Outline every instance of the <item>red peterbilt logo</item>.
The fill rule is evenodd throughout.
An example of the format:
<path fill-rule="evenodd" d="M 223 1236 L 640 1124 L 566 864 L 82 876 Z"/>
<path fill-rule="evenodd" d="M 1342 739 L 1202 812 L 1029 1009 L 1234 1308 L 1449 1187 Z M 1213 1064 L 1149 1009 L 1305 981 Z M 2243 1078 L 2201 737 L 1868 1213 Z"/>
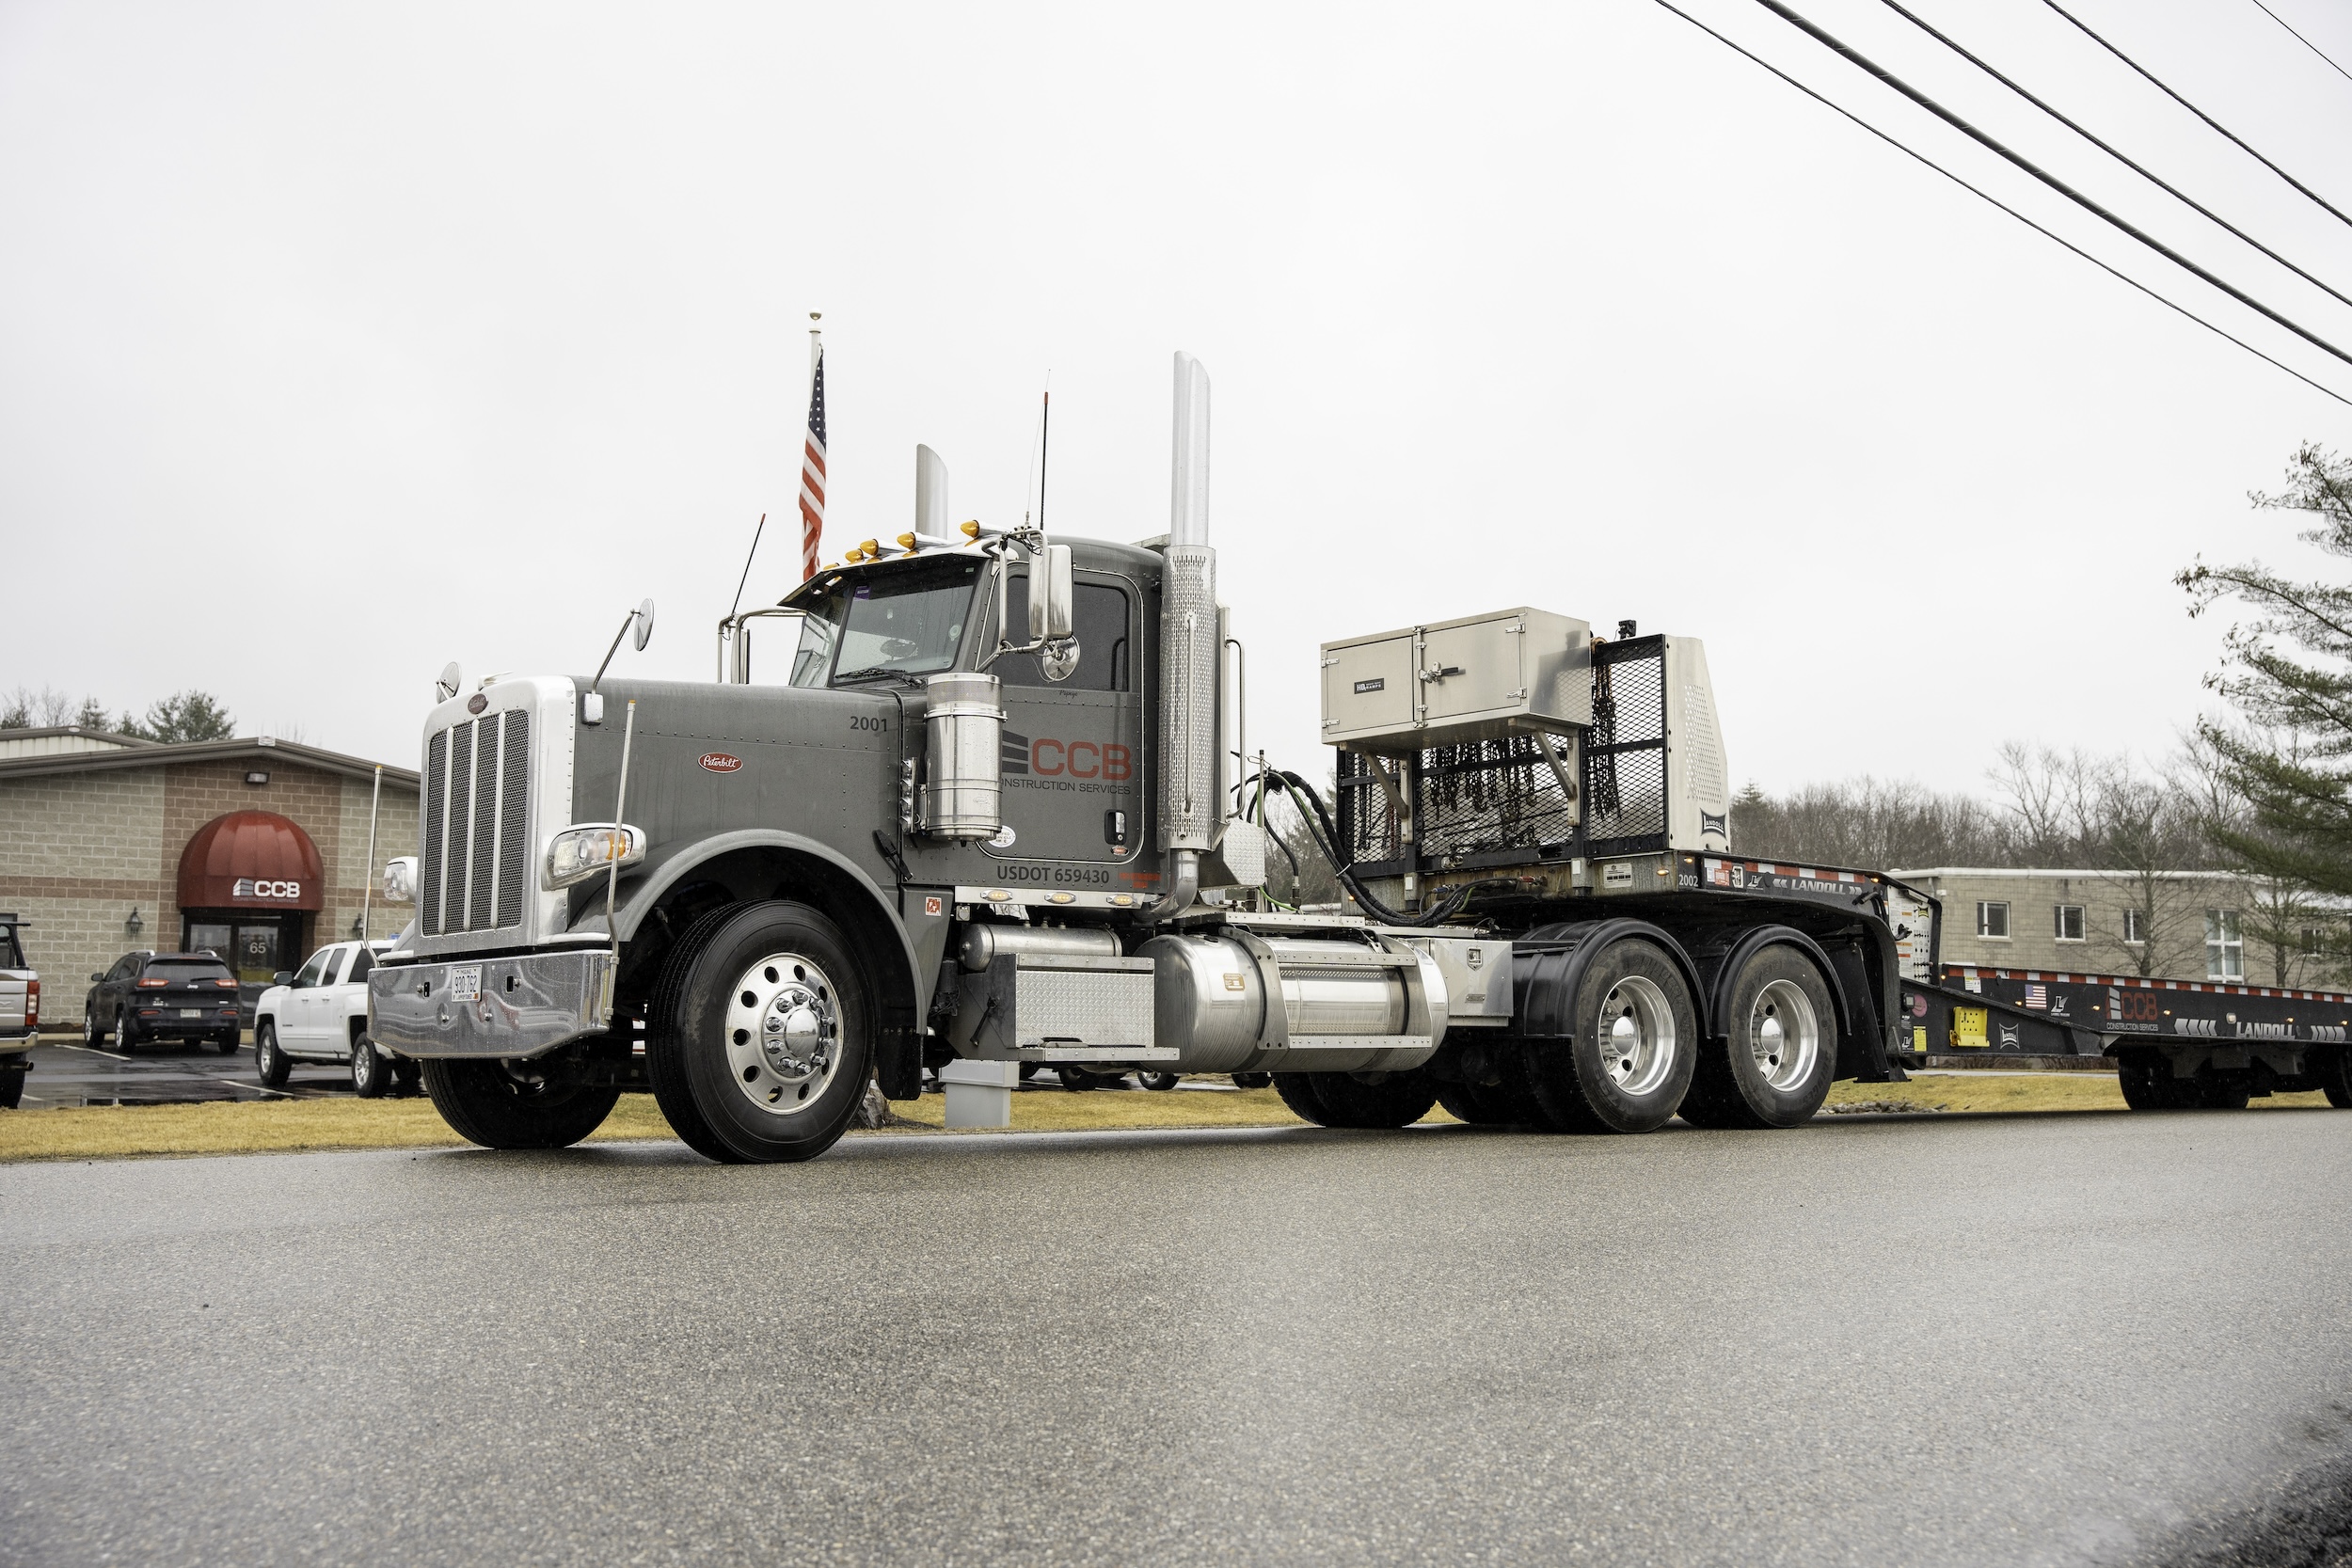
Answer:
<path fill-rule="evenodd" d="M 714 752 L 703 754 L 698 760 L 700 768 L 715 773 L 730 773 L 739 769 L 743 766 L 742 759 L 733 754 Z"/>

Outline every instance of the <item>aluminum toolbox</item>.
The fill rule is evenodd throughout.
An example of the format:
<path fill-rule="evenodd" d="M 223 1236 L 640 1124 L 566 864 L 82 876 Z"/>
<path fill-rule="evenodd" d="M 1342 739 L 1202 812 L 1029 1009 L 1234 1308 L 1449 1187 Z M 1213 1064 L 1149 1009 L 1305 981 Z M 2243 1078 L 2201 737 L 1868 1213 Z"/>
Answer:
<path fill-rule="evenodd" d="M 1322 653 L 1322 740 L 1363 752 L 1400 752 L 1512 735 L 1590 726 L 1592 639 L 1588 623 L 1546 611 L 1521 608 L 1323 644 Z"/>

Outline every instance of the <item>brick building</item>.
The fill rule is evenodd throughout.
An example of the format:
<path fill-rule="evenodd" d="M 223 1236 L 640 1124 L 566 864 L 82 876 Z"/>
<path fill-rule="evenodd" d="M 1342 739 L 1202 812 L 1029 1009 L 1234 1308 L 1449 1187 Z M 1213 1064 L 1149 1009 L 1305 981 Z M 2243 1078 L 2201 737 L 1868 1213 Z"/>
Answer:
<path fill-rule="evenodd" d="M 1892 871 L 1889 875 L 1936 895 L 1943 907 L 1943 961 L 2045 972 L 2139 974 L 2180 980 L 2217 980 L 2295 987 L 2335 985 L 2330 959 L 2322 957 L 2323 927 L 2343 918 L 2336 909 L 2283 894 L 2260 879 L 2225 871 L 2160 872 L 2148 877 L 2110 870 L 1939 867 Z M 2291 934 L 2285 942 L 2263 940 L 2273 929 Z"/>
<path fill-rule="evenodd" d="M 0 731 L 0 908 L 22 915 L 26 958 L 44 974 L 48 1020 L 78 1023 L 85 977 L 135 949 L 207 948 L 220 952 L 252 988 L 317 947 L 354 934 L 366 890 L 385 859 L 416 852 L 420 781 L 413 770 L 384 766 L 374 866 L 368 863 L 371 802 L 377 765 L 317 748 L 265 737 L 166 745 L 77 728 Z M 376 899 L 370 925 L 378 936 L 397 930 L 410 913 Z"/>

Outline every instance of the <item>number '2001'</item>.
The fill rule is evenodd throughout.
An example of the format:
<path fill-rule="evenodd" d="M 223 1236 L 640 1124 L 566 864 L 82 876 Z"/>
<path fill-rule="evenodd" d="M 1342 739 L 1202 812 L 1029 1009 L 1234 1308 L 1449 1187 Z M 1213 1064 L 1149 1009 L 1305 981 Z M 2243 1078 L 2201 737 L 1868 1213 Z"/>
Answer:
<path fill-rule="evenodd" d="M 851 720 L 851 731 L 867 731 L 880 732 L 886 731 L 888 727 L 886 719 L 877 716 L 860 716 L 852 715 Z"/>

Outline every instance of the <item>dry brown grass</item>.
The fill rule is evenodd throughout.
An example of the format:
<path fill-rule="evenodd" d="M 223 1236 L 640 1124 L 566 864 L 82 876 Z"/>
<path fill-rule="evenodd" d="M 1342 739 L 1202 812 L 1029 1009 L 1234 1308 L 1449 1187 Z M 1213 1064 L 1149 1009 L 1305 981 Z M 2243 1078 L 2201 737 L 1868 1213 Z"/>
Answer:
<path fill-rule="evenodd" d="M 65 1108 L 0 1114 L 0 1161 L 47 1161 L 455 1146 L 461 1143 L 424 1099 L 365 1101 L 340 1099 L 161 1106 Z M 1040 1132 L 1281 1126 L 1298 1124 L 1273 1090 L 1232 1092 L 1030 1091 L 1013 1096 L 1013 1132 Z M 1829 1104 L 1962 1114 L 2058 1111 L 2122 1111 L 2123 1101 L 2113 1078 L 2071 1074 L 1919 1076 L 1903 1085 L 1837 1084 Z M 668 1140 L 674 1135 L 649 1094 L 628 1094 L 591 1140 Z M 945 1104 L 937 1095 L 892 1105 L 906 1125 L 875 1136 L 916 1134 L 943 1127 Z M 2257 1100 L 2256 1108 L 2325 1108 L 2324 1096 L 2309 1094 Z M 1440 1108 L 1428 1120 L 1452 1121 Z"/>

